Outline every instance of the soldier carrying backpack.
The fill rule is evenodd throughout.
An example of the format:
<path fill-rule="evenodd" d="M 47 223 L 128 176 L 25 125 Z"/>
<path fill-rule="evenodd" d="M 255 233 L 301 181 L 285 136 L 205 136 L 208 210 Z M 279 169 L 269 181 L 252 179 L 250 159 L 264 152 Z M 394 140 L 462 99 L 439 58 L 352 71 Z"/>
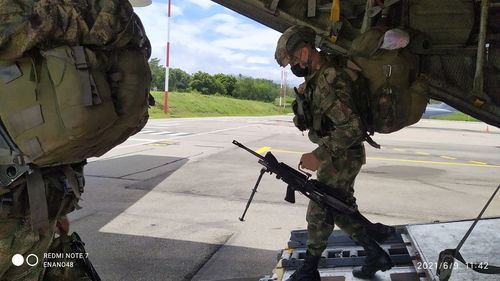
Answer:
<path fill-rule="evenodd" d="M 308 138 L 318 146 L 314 151 L 302 155 L 299 166 L 316 172 L 318 180 L 334 188 L 341 189 L 351 196 L 350 200 L 355 203 L 354 190 L 354 181 L 366 159 L 363 141 L 380 148 L 370 137 L 374 132 L 390 133 L 417 122 L 424 111 L 428 99 L 425 84 L 418 81 L 418 58 L 405 49 L 411 37 L 405 31 L 397 29 L 389 30 L 373 29 L 358 36 L 353 42 L 348 57 L 331 56 L 325 52 L 318 52 L 316 45 L 319 41 L 314 29 L 304 26 L 292 26 L 285 31 L 278 41 L 275 56 L 277 62 L 283 67 L 290 65 L 293 74 L 306 80 L 296 91 L 297 96 L 292 105 L 295 114 L 294 121 L 297 128 L 302 131 L 308 130 Z M 393 264 L 389 256 L 381 247 L 364 225 L 347 215 L 331 212 L 311 201 L 307 211 L 308 232 L 307 251 L 303 265 L 287 281 L 302 281 L 321 280 L 317 268 L 328 239 L 335 225 L 339 226 L 357 243 L 364 248 L 366 255 L 364 266 L 353 269 L 353 276 L 364 279 L 372 279 L 378 271 L 385 271 L 391 269 Z"/>
<path fill-rule="evenodd" d="M 366 92 L 361 75 L 327 57 L 324 53 L 318 52 L 314 45 L 316 32 L 307 26 L 292 26 L 284 32 L 278 41 L 275 56 L 277 63 L 283 67 L 290 65 L 294 75 L 305 78 L 302 90 L 297 93 L 299 100 L 294 103 L 294 122 L 301 131 L 308 130 L 308 138 L 318 146 L 312 152 L 303 154 L 299 164 L 302 168 L 317 172 L 318 181 L 332 188 L 344 191 L 352 205 L 357 208 L 354 193 L 354 185 L 355 179 L 366 160 L 363 142 L 367 137 L 366 128 L 358 109 L 365 101 L 358 97 Z M 385 271 L 392 268 L 393 263 L 389 255 L 379 246 L 378 242 L 363 224 L 351 216 L 326 209 L 311 200 L 308 207 L 306 216 L 308 233 L 307 250 L 303 265 L 291 275 L 288 281 L 320 281 L 318 266 L 322 254 L 326 247 L 328 238 L 336 225 L 344 231 L 355 241 L 364 248 L 366 254 L 365 265 L 353 270 L 353 275 L 358 278 L 369 279 L 373 278 L 377 271 Z"/>
<path fill-rule="evenodd" d="M 148 121 L 149 91 L 151 76 L 148 64 L 151 49 L 140 19 L 135 15 L 129 2 L 125 0 L 98 1 L 80 0 L 75 1 L 29 0 L 0 0 L 0 280 L 101 280 L 87 259 L 60 261 L 77 263 L 73 268 L 43 268 L 44 253 L 83 252 L 83 244 L 76 233 L 68 234 L 69 226 L 65 215 L 78 207 L 78 202 L 84 186 L 83 169 L 87 158 L 102 155 L 140 130 Z M 17 253 L 28 260 L 20 265 Z"/>

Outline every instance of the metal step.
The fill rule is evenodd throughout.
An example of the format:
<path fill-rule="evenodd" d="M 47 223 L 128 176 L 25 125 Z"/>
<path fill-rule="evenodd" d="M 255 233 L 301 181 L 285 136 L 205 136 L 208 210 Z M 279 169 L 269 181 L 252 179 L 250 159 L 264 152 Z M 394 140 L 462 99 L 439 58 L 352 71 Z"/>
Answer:
<path fill-rule="evenodd" d="M 327 246 L 321 257 L 319 268 L 342 267 L 351 267 L 364 265 L 365 253 L 362 247 L 358 245 L 344 232 L 340 230 L 336 230 L 330 235 Z M 281 259 L 283 268 L 290 269 L 297 269 L 303 262 L 307 248 L 306 244 L 307 240 L 307 230 L 299 230 L 297 231 L 292 231 L 287 250 L 284 250 L 280 258 Z M 396 265 L 403 266 L 412 265 L 411 259 L 401 235 L 403 229 L 398 227 L 396 233 L 380 246 L 387 251 Z"/>

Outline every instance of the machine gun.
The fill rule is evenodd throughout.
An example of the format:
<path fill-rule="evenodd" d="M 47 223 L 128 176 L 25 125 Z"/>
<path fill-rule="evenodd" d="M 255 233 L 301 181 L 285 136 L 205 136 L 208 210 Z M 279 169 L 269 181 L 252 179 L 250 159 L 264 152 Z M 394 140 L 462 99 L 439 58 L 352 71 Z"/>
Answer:
<path fill-rule="evenodd" d="M 285 198 L 284 200 L 291 203 L 295 203 L 295 192 L 299 192 L 326 209 L 336 214 L 341 214 L 348 215 L 351 219 L 356 221 L 365 226 L 368 233 L 378 242 L 383 242 L 395 232 L 395 228 L 379 223 L 373 223 L 370 221 L 359 212 L 353 200 L 349 200 L 349 198 L 345 192 L 310 178 L 311 174 L 301 170 L 299 165 L 297 170 L 277 160 L 271 152 L 267 152 L 265 156 L 260 155 L 234 139 L 233 144 L 249 152 L 259 158 L 258 163 L 264 166 L 261 170 L 259 176 L 246 205 L 245 209 L 239 220 L 244 222 L 244 218 L 256 192 L 264 173 L 275 174 L 277 178 L 288 184 Z"/>

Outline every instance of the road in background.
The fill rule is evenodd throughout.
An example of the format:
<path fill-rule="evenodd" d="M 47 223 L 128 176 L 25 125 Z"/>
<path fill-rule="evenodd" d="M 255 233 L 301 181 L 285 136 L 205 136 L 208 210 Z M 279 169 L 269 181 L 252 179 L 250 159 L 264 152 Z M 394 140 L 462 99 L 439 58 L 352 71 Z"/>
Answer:
<path fill-rule="evenodd" d="M 265 175 L 244 223 L 238 220 L 261 167 L 254 156 L 234 146 L 231 141 L 235 139 L 259 152 L 272 151 L 279 160 L 295 167 L 302 153 L 311 151 L 315 147 L 291 123 L 291 116 L 273 117 L 236 117 L 151 120 L 141 132 L 99 159 L 91 159 L 86 169 L 86 190 L 82 204 L 84 208 L 71 214 L 73 229 L 81 234 L 91 258 L 104 280 L 221 280 L 233 278 L 256 278 L 270 273 L 276 262 L 276 251 L 286 245 L 290 230 L 306 228 L 305 217 L 307 201 L 303 196 L 297 196 L 297 203 L 293 205 L 283 201 L 286 186 L 272 176 Z M 355 190 L 361 211 L 372 220 L 392 224 L 454 220 L 475 217 L 500 181 L 500 130 L 482 123 L 423 120 L 418 124 L 389 135 L 377 135 L 373 138 L 383 146 L 379 151 L 367 146 L 367 162 L 357 179 Z M 496 199 L 484 216 L 500 216 L 500 200 Z M 493 243 L 496 248 L 500 243 Z"/>

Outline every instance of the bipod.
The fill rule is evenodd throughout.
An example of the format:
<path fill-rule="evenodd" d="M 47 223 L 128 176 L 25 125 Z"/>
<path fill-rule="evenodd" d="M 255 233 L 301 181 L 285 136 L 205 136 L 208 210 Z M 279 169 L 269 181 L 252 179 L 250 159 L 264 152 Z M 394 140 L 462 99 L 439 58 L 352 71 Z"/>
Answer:
<path fill-rule="evenodd" d="M 239 220 L 243 222 L 247 211 L 252 201 L 254 196 L 257 191 L 258 186 L 265 172 L 267 172 L 266 168 L 262 168 L 260 171 L 260 173 L 255 185 L 250 196 L 248 200 L 244 211 L 242 215 L 239 219 Z"/>

